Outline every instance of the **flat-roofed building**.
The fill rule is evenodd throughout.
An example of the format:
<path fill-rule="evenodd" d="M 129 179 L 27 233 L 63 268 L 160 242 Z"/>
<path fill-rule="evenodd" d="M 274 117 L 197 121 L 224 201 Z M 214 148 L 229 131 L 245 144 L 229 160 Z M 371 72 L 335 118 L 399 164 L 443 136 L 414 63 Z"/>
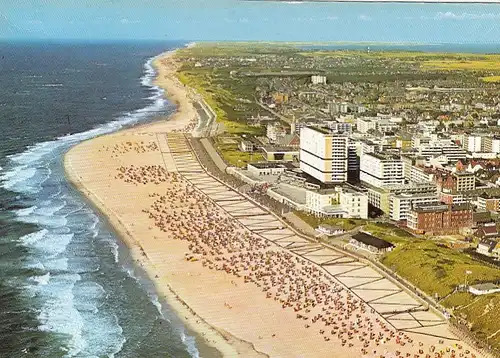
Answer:
<path fill-rule="evenodd" d="M 475 182 L 475 174 L 468 172 L 457 172 L 459 171 L 453 173 L 441 172 L 436 175 L 436 183 L 439 188 L 445 193 L 458 193 L 475 190 L 476 187 Z"/>
<path fill-rule="evenodd" d="M 496 212 L 500 211 L 500 197 L 496 196 L 491 196 L 485 193 L 480 195 L 477 198 L 477 207 L 478 211 L 483 211 Z"/>
<path fill-rule="evenodd" d="M 413 166 L 421 166 L 425 164 L 425 160 L 424 158 L 414 154 L 401 154 L 401 159 L 403 163 L 403 167 L 404 175 L 406 181 L 410 181 L 411 179 L 411 170 Z"/>
<path fill-rule="evenodd" d="M 400 185 L 404 184 L 405 178 L 404 180 L 403 163 L 399 156 L 390 155 L 386 155 L 378 153 L 367 153 L 361 155 L 360 162 L 360 180 L 374 187 L 384 187 L 394 185 Z"/>
<path fill-rule="evenodd" d="M 383 188 L 379 188 L 367 185 L 367 192 L 369 204 L 387 214 L 390 214 L 391 196 L 401 194 L 424 194 L 435 195 L 437 191 L 436 186 L 432 183 L 409 183 L 411 184 L 397 185 L 390 186 Z"/>
<path fill-rule="evenodd" d="M 265 146 L 261 148 L 264 153 L 264 156 L 267 161 L 298 161 L 299 156 L 299 152 L 298 148 L 290 147 L 269 146 Z"/>
<path fill-rule="evenodd" d="M 376 130 L 377 128 L 377 123 L 379 119 L 375 117 L 362 117 L 357 119 L 356 126 L 357 131 L 361 133 L 366 133 L 370 131 L 371 130 Z"/>
<path fill-rule="evenodd" d="M 323 183 L 342 183 L 347 181 L 348 170 L 349 144 L 349 137 L 345 134 L 332 131 L 328 128 L 316 127 L 303 127 L 300 132 L 300 169 Z"/>
<path fill-rule="evenodd" d="M 487 136 L 483 138 L 484 150 L 486 152 L 499 154 L 500 152 L 500 137 L 496 136 Z"/>
<path fill-rule="evenodd" d="M 350 241 L 349 240 L 349 245 L 357 249 L 365 250 L 371 253 L 379 254 L 391 251 L 394 247 L 394 245 L 386 241 L 365 232 L 360 232 L 353 235 Z"/>
<path fill-rule="evenodd" d="M 410 180 L 411 182 L 422 183 L 426 183 L 424 182 L 430 183 L 434 182 L 435 176 L 435 171 L 431 168 L 426 167 L 422 166 L 413 166 L 411 169 Z"/>
<path fill-rule="evenodd" d="M 466 204 L 458 205 L 451 205 L 440 203 L 442 204 L 422 204 L 414 206 L 409 213 L 407 223 L 407 227 L 418 233 L 439 234 L 445 233 L 450 234 L 458 233 L 466 229 L 470 229 L 473 224 L 473 212 L 470 206 Z"/>
<path fill-rule="evenodd" d="M 464 135 L 464 139 L 462 144 L 464 149 L 470 152 L 481 152 L 483 147 L 482 145 L 483 139 L 483 137 L 479 135 Z"/>
<path fill-rule="evenodd" d="M 439 199 L 436 192 L 434 193 L 403 193 L 399 194 L 391 195 L 390 199 L 390 208 L 389 215 L 391 220 L 398 221 L 405 221 L 408 219 L 408 215 L 410 211 L 414 205 L 425 204 L 435 204 L 439 203 Z"/>
<path fill-rule="evenodd" d="M 305 200 L 305 209 L 312 214 L 319 216 L 345 218 L 357 218 L 368 219 L 368 198 L 366 194 L 346 187 L 335 187 L 337 188 L 329 189 L 307 190 Z"/>

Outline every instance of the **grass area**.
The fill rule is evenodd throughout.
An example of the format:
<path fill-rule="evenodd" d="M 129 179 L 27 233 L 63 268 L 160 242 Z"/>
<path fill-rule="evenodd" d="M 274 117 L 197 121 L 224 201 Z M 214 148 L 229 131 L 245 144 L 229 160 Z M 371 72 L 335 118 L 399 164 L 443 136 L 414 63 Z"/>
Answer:
<path fill-rule="evenodd" d="M 317 228 L 321 224 L 326 224 L 338 226 L 342 227 L 344 230 L 348 231 L 360 226 L 366 223 L 366 220 L 358 219 L 331 218 L 320 218 L 306 213 L 301 211 L 295 211 L 294 213 L 300 218 L 312 227 Z"/>
<path fill-rule="evenodd" d="M 381 239 L 385 240 L 394 244 L 399 244 L 409 242 L 407 241 L 415 239 L 414 236 L 402 229 L 396 226 L 391 224 L 370 222 L 364 227 L 364 231 L 365 231 Z"/>
<path fill-rule="evenodd" d="M 489 70 L 498 71 L 500 68 L 500 57 L 495 59 L 481 60 L 434 60 L 426 61 L 422 63 L 422 69 L 454 70 L 474 70 L 478 71 Z"/>
<path fill-rule="evenodd" d="M 217 140 L 215 144 L 217 149 L 223 158 L 226 163 L 231 166 L 241 167 L 246 167 L 247 163 L 252 162 L 259 161 L 263 161 L 264 159 L 263 153 L 258 152 L 252 153 L 247 152 L 243 152 L 239 150 L 237 144 L 230 144 L 222 143 Z"/>
<path fill-rule="evenodd" d="M 468 275 L 468 282 L 487 281 L 493 281 L 500 278 L 500 270 L 486 265 L 480 262 L 474 260 L 464 253 L 445 247 L 434 241 L 419 239 L 409 240 L 404 244 L 398 246 L 384 257 L 382 261 L 387 267 L 395 268 L 397 272 L 420 288 L 424 291 L 431 295 L 437 293 L 440 297 L 444 297 L 454 291 L 457 286 L 464 283 L 465 275 L 466 270 L 472 271 L 472 274 Z"/>
<path fill-rule="evenodd" d="M 234 108 L 237 102 L 235 93 L 224 88 L 216 84 L 212 73 L 206 70 L 184 70 L 177 73 L 179 80 L 184 84 L 196 90 L 214 111 L 217 116 L 217 121 L 223 124 L 226 132 L 232 134 L 243 134 L 258 135 L 262 134 L 263 129 L 250 126 L 240 119 L 235 118 Z"/>
<path fill-rule="evenodd" d="M 485 77 L 481 77 L 481 80 L 485 82 L 500 82 L 500 76 L 489 76 Z"/>
<path fill-rule="evenodd" d="M 411 240 L 402 241 L 394 250 L 383 257 L 382 263 L 410 281 L 428 294 L 433 296 L 437 293 L 441 297 L 446 297 L 441 303 L 446 307 L 453 309 L 456 316 L 467 320 L 471 326 L 473 333 L 482 340 L 500 330 L 500 322 L 497 318 L 500 314 L 500 295 L 496 294 L 483 296 L 478 298 L 470 294 L 461 292 L 452 293 L 458 285 L 463 284 L 465 280 L 466 271 L 472 272 L 467 278 L 469 283 L 488 281 L 495 281 L 500 279 L 500 269 L 491 267 L 473 259 L 466 254 L 462 252 L 448 248 L 434 241 L 415 238 Z M 500 349 L 500 334 L 489 339 L 488 343 Z"/>

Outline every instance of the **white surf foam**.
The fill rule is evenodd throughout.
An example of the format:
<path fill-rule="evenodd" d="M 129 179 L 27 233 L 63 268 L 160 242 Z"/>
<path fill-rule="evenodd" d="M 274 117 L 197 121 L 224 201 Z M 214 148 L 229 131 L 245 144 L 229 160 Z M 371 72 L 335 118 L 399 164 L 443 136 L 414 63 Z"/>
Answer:
<path fill-rule="evenodd" d="M 185 331 L 181 332 L 181 339 L 191 357 L 196 358 L 200 358 L 200 354 L 196 346 L 195 339 L 194 337 L 186 335 Z"/>
<path fill-rule="evenodd" d="M 49 283 L 50 277 L 50 272 L 47 272 L 47 274 L 39 276 L 36 276 L 32 277 L 32 280 L 36 282 L 40 285 L 46 285 Z"/>
<path fill-rule="evenodd" d="M 74 301 L 73 288 L 76 282 L 81 279 L 79 275 L 74 274 L 70 275 L 60 275 L 52 280 L 51 284 L 43 287 L 47 287 L 47 289 L 41 289 L 40 294 L 45 300 L 38 318 L 41 323 L 39 330 L 54 332 L 64 334 L 70 337 L 68 344 L 68 352 L 67 356 L 71 357 L 77 355 L 85 346 L 85 342 L 82 336 L 84 326 L 82 318 L 80 314 L 74 305 Z"/>
<path fill-rule="evenodd" d="M 37 207 L 38 206 L 32 206 L 27 208 L 16 210 L 15 213 L 16 215 L 21 217 L 22 216 L 28 216 L 34 212 Z"/>
<path fill-rule="evenodd" d="M 141 84 L 152 89 L 151 104 L 144 108 L 121 115 L 111 122 L 97 126 L 89 131 L 62 136 L 54 140 L 39 143 L 29 147 L 24 152 L 8 156 L 7 166 L 0 173 L 0 186 L 15 192 L 39 197 L 43 194 L 53 200 L 36 200 L 31 207 L 15 211 L 18 221 L 33 223 L 40 226 L 41 230 L 21 237 L 19 243 L 38 253 L 28 257 L 27 266 L 39 270 L 44 273 L 33 277 L 26 291 L 33 292 L 44 301 L 39 316 L 40 330 L 64 334 L 69 337 L 66 356 L 107 356 L 112 357 L 121 350 L 126 340 L 123 335 L 123 329 L 118 323 L 118 319 L 106 316 L 104 312 L 99 312 L 97 299 L 103 293 L 99 290 L 90 290 L 86 296 L 74 286 L 82 279 L 78 273 L 69 274 L 75 263 L 67 258 L 65 253 L 72 240 L 76 240 L 74 236 L 75 229 L 79 225 L 73 225 L 76 218 L 71 217 L 68 225 L 68 216 L 82 210 L 84 206 L 74 205 L 70 197 L 64 198 L 64 187 L 50 170 L 55 160 L 59 160 L 60 156 L 74 144 L 94 137 L 116 131 L 123 127 L 145 120 L 154 112 L 164 109 L 167 102 L 163 95 L 164 91 L 152 83 L 156 73 L 152 65 L 154 57 L 146 62 L 144 76 L 140 79 Z M 85 228 L 95 239 L 99 231 L 99 217 L 91 213 L 93 222 Z M 199 356 L 193 339 L 184 335 L 183 340 L 194 358 Z M 111 246 L 115 261 L 119 259 L 118 245 L 114 241 Z M 86 304 L 85 319 L 76 307 Z M 156 298 L 155 306 L 161 313 L 161 305 Z M 132 270 L 129 275 L 137 280 Z M 50 185 L 44 184 L 48 180 Z"/>

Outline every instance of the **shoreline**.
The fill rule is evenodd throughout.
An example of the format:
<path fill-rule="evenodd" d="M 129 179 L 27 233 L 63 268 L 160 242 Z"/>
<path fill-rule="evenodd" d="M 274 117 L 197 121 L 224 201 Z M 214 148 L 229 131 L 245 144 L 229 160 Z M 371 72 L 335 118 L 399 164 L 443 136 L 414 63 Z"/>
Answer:
<path fill-rule="evenodd" d="M 120 241 L 127 249 L 133 265 L 147 275 L 147 279 L 153 284 L 159 300 L 165 301 L 186 327 L 198 335 L 197 339 L 202 339 L 206 345 L 215 349 L 224 357 L 232 357 L 250 353 L 249 349 L 253 351 L 252 344 L 237 339 L 226 332 L 222 332 L 209 324 L 195 313 L 172 288 L 167 281 L 159 279 L 154 267 L 148 260 L 141 245 L 128 230 L 117 214 L 108 208 L 101 199 L 86 187 L 68 159 L 68 153 L 84 143 L 91 142 L 97 138 L 92 138 L 74 146 L 65 154 L 63 162 L 66 179 L 76 190 L 88 200 L 91 204 L 107 221 Z M 176 110 L 166 118 L 168 123 L 177 122 L 179 129 L 186 125 L 186 121 L 192 121 L 196 112 L 189 99 L 189 94 L 185 92 L 183 97 L 183 88 L 178 85 L 173 77 L 175 73 L 166 71 L 158 62 L 172 57 L 178 50 L 171 50 L 154 57 L 151 63 L 156 72 L 156 77 L 152 83 L 163 90 L 163 97 L 168 99 L 170 103 L 176 106 Z M 166 119 L 162 118 L 144 124 L 140 124 L 98 137 L 99 138 L 117 135 L 128 132 L 145 130 L 152 126 L 161 126 Z M 158 79 L 163 76 L 163 80 Z"/>

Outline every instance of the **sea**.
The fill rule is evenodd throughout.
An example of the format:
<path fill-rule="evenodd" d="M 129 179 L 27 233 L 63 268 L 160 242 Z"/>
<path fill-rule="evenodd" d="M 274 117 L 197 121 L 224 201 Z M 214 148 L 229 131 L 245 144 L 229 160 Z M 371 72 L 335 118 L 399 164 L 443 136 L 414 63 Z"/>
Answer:
<path fill-rule="evenodd" d="M 216 350 L 205 346 L 198 336 L 186 328 L 164 300 L 157 296 L 152 285 L 133 261 L 106 221 L 92 207 L 63 177 L 63 155 L 74 145 L 84 140 L 136 124 L 163 118 L 175 109 L 163 96 L 163 91 L 153 84 L 155 72 L 151 65 L 152 58 L 165 51 L 184 46 L 182 42 L 130 42 L 87 44 L 81 43 L 18 42 L 0 44 L 0 334 L 0 357 L 179 357 L 220 356 Z"/>

